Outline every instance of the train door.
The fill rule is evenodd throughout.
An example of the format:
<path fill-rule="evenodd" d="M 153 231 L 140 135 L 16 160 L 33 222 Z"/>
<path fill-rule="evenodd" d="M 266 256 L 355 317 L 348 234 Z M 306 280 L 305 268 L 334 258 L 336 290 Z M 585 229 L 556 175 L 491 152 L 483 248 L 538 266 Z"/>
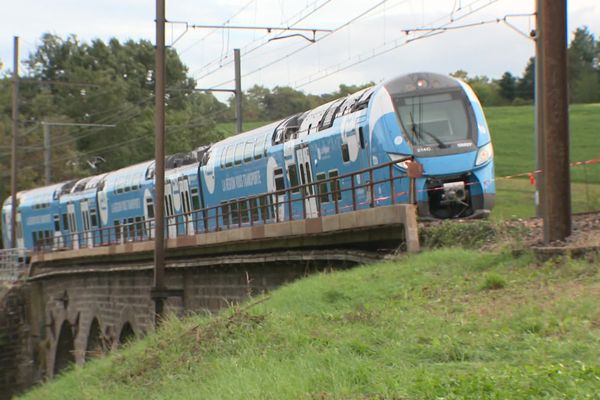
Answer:
<path fill-rule="evenodd" d="M 175 211 L 173 197 L 173 186 L 169 180 L 165 184 L 165 200 L 164 198 L 165 206 L 165 212 L 167 228 L 167 238 L 177 238 L 177 222 L 175 216 L 176 212 Z"/>
<path fill-rule="evenodd" d="M 76 250 L 79 249 L 79 235 L 77 229 L 76 219 L 75 214 L 75 205 L 72 203 L 67 203 L 67 211 L 68 231 L 70 235 L 72 246 L 72 248 Z"/>
<path fill-rule="evenodd" d="M 304 198 L 304 205 L 306 212 L 306 218 L 314 218 L 318 216 L 318 211 L 316 197 L 314 191 L 311 160 L 309 150 L 308 144 L 304 144 L 296 147 L 296 153 L 297 169 L 299 176 L 301 185 L 305 185 L 302 190 L 302 194 Z"/>
<path fill-rule="evenodd" d="M 60 215 L 58 214 L 53 214 L 53 224 L 54 228 L 53 239 L 53 250 L 61 249 L 64 245 L 62 239 L 62 235 L 60 227 Z"/>
<path fill-rule="evenodd" d="M 263 220 L 273 219 L 277 222 L 285 221 L 286 204 L 284 169 L 276 164 L 277 162 L 274 157 L 270 157 L 267 162 L 267 190 L 270 196 L 263 198 L 264 202 L 262 210 Z"/>
<path fill-rule="evenodd" d="M 16 218 L 16 228 L 15 226 L 16 236 L 17 240 L 16 241 L 17 248 L 24 248 L 25 246 L 24 244 L 23 231 L 22 216 L 20 211 L 17 211 Z"/>
<path fill-rule="evenodd" d="M 155 234 L 155 221 L 152 221 L 155 219 L 154 206 L 154 202 L 152 194 L 150 190 L 146 189 L 144 193 L 144 215 L 147 226 L 146 229 L 150 236 L 148 237 L 153 238 Z"/>
<path fill-rule="evenodd" d="M 194 235 L 194 224 L 193 220 L 191 200 L 190 195 L 190 187 L 188 177 L 184 176 L 178 181 L 181 201 L 182 207 L 184 226 L 184 234 L 189 235 Z"/>
<path fill-rule="evenodd" d="M 91 232 L 92 246 L 101 245 L 101 237 L 99 229 L 100 227 L 98 223 L 98 214 L 96 209 L 94 204 L 92 203 L 89 210 L 90 226 Z"/>
<path fill-rule="evenodd" d="M 93 247 L 93 240 L 92 235 L 90 231 L 91 229 L 91 225 L 90 212 L 88 202 L 86 198 L 80 202 L 81 215 L 83 227 L 82 236 L 83 243 L 85 247 Z"/>

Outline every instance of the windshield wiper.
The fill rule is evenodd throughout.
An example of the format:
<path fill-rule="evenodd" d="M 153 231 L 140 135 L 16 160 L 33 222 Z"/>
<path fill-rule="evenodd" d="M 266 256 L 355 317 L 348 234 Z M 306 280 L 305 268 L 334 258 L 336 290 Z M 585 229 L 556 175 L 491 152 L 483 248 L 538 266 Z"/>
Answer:
<path fill-rule="evenodd" d="M 442 141 L 435 135 L 423 129 L 421 125 L 419 127 L 419 132 L 417 132 L 416 125 L 415 121 L 414 120 L 412 112 L 409 112 L 410 117 L 411 121 L 411 129 L 415 138 L 417 138 L 421 139 L 422 137 L 422 133 L 426 134 L 428 136 L 434 140 L 438 145 L 438 147 L 444 149 L 450 147 Z"/>

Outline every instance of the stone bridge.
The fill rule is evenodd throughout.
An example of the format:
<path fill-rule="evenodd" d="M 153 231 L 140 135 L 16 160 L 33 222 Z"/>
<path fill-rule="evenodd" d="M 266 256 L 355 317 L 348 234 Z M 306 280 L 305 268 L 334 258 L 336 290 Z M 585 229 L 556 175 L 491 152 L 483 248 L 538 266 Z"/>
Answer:
<path fill-rule="evenodd" d="M 0 294 L 0 399 L 23 390 L 42 379 L 52 377 L 73 362 L 81 364 L 94 355 L 117 347 L 136 337 L 142 337 L 153 329 L 154 305 L 149 293 L 153 283 L 153 242 L 141 242 L 34 255 L 25 281 Z M 171 239 L 166 242 L 166 280 L 168 289 L 180 289 L 182 296 L 167 299 L 166 311 L 175 314 L 216 312 L 220 309 L 317 271 L 345 268 L 374 261 L 382 257 L 382 250 L 395 250 L 400 246 L 409 251 L 419 251 L 415 205 L 394 205 L 312 219 L 257 226 Z"/>

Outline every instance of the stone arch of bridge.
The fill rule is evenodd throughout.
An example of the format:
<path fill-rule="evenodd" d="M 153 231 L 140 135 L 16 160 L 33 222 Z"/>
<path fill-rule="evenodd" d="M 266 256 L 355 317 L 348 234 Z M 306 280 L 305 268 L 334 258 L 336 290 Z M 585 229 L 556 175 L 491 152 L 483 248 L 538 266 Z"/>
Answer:
<path fill-rule="evenodd" d="M 73 329 L 71 324 L 66 318 L 61 325 L 61 329 L 60 329 L 55 353 L 54 362 L 53 375 L 56 375 L 70 365 L 75 363 L 75 357 L 74 350 L 75 352 Z"/>
<path fill-rule="evenodd" d="M 85 357 L 86 361 L 93 357 L 94 357 L 106 352 L 110 347 L 110 343 L 106 336 L 102 333 L 101 325 L 97 317 L 94 317 L 90 325 L 88 332 L 86 344 Z"/>
<path fill-rule="evenodd" d="M 135 339 L 136 335 L 132 325 L 129 321 L 126 321 L 122 326 L 119 336 L 119 346 L 121 346 Z"/>

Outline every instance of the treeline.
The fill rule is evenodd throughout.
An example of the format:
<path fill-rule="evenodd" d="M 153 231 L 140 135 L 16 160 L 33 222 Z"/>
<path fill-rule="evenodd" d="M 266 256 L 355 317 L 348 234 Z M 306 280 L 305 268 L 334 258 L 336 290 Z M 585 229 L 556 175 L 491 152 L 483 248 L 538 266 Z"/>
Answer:
<path fill-rule="evenodd" d="M 586 26 L 575 31 L 568 48 L 568 80 L 570 103 L 587 103 L 600 102 L 600 44 Z M 505 72 L 500 79 L 492 79 L 486 76 L 469 77 L 466 71 L 459 70 L 450 75 L 463 79 L 471 85 L 484 105 L 489 106 L 530 104 L 534 98 L 535 76 L 535 58 L 531 57 L 528 62 L 521 76 L 515 76 L 509 72 Z"/>
<path fill-rule="evenodd" d="M 20 190 L 41 185 L 44 179 L 42 122 L 113 125 L 115 127 L 73 126 L 50 126 L 52 181 L 57 182 L 107 171 L 153 158 L 154 150 L 154 46 L 149 40 L 129 41 L 122 43 L 115 39 L 105 42 L 96 39 L 90 43 L 81 42 L 74 36 L 63 38 L 46 33 L 41 39 L 41 45 L 22 62 L 19 107 L 19 122 L 20 128 L 18 186 Z M 168 153 L 186 151 L 220 138 L 214 131 L 215 123 L 227 117 L 228 107 L 211 95 L 193 92 L 196 82 L 188 76 L 188 70 L 174 50 L 167 49 L 167 80 L 169 87 L 166 98 L 167 148 Z M 12 78 L 7 74 L 0 78 L 0 197 L 2 202 L 8 195 L 10 178 L 11 104 Z"/>

